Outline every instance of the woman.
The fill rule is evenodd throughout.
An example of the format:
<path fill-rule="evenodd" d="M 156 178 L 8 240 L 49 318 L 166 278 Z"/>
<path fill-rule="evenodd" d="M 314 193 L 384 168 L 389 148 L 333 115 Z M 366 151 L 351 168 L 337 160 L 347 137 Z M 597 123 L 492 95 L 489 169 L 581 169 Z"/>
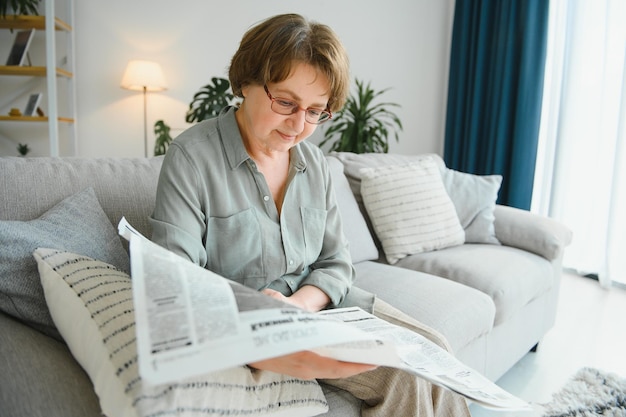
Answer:
<path fill-rule="evenodd" d="M 346 299 L 355 277 L 326 161 L 320 149 L 303 141 L 343 106 L 349 91 L 349 66 L 346 52 L 334 33 L 327 26 L 308 22 L 299 15 L 289 14 L 272 17 L 250 29 L 244 36 L 231 62 L 229 76 L 234 94 L 243 99 L 238 108 L 227 108 L 216 118 L 201 123 L 187 130 L 172 143 L 165 157 L 158 185 L 156 206 L 152 217 L 153 241 L 221 275 L 306 310 L 315 311 L 348 303 L 366 303 L 368 298 L 359 295 Z M 315 378 L 344 389 L 364 401 L 362 416 L 408 415 L 469 415 L 464 399 L 399 370 L 338 361 L 307 352 L 297 353 L 249 364 L 250 370 L 268 370 L 307 379 Z M 443 338 L 379 300 L 373 300 L 373 314 L 427 335 L 445 346 Z"/>

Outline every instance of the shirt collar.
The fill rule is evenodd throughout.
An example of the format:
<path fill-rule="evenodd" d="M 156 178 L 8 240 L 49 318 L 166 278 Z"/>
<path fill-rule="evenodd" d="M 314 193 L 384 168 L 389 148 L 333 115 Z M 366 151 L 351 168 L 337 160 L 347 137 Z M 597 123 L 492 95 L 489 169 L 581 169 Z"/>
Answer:
<path fill-rule="evenodd" d="M 227 159 L 231 169 L 235 169 L 250 158 L 245 148 L 237 122 L 235 117 L 236 107 L 229 106 L 222 110 L 218 117 L 218 127 L 220 134 L 220 139 Z M 290 149 L 290 155 L 291 163 L 298 171 L 305 172 L 307 165 L 306 159 L 302 151 L 300 143 Z"/>
<path fill-rule="evenodd" d="M 223 109 L 218 116 L 217 124 L 223 149 L 231 169 L 234 169 L 238 167 L 245 161 L 250 158 L 245 148 L 235 117 L 236 107 L 229 106 Z"/>

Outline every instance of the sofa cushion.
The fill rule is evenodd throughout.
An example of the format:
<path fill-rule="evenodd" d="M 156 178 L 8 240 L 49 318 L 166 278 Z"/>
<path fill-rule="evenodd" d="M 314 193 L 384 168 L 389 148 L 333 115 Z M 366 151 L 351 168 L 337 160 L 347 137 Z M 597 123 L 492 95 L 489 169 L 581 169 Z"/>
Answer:
<path fill-rule="evenodd" d="M 540 256 L 513 247 L 485 244 L 466 244 L 461 246 L 446 249 L 436 252 L 423 253 L 405 258 L 397 263 L 397 266 L 440 276 L 476 289 L 488 295 L 495 304 L 495 325 L 503 323 L 531 301 L 550 290 L 554 284 L 554 273 L 552 264 Z"/>
<path fill-rule="evenodd" d="M 0 387 L 0 416 L 55 417 L 102 417 L 98 400 L 88 376 L 73 358 L 66 345 L 31 328 L 0 312 L 0 373 L 2 380 Z"/>
<path fill-rule="evenodd" d="M 355 285 L 374 294 L 415 319 L 438 331 L 446 337 L 454 352 L 462 348 L 474 340 L 490 332 L 494 324 L 495 308 L 492 298 L 477 290 L 440 277 L 376 262 L 367 261 L 355 265 L 357 277 Z"/>
<path fill-rule="evenodd" d="M 446 190 L 454 205 L 458 216 L 466 235 L 464 240 L 469 243 L 486 243 L 499 244 L 498 240 L 495 236 L 494 223 L 494 214 L 495 204 L 501 181 L 501 176 L 479 176 L 448 169 L 439 155 L 433 154 L 409 155 L 372 153 L 366 154 L 356 154 L 348 152 L 333 152 L 332 155 L 339 159 L 344 165 L 344 171 L 353 192 L 358 203 L 362 205 L 362 197 L 360 191 L 362 174 L 360 173 L 361 168 L 408 164 L 430 158 L 435 161 L 440 170 Z"/>
<path fill-rule="evenodd" d="M 408 165 L 389 165 L 381 167 L 361 169 L 361 195 L 377 236 L 380 240 L 388 262 L 392 264 L 408 255 L 439 249 L 464 243 L 464 232 L 461 226 L 453 204 L 444 187 L 438 167 L 432 159 L 426 158 Z"/>
<path fill-rule="evenodd" d="M 358 203 L 362 203 L 361 188 L 361 182 L 362 176 L 361 169 L 366 168 L 373 168 L 392 165 L 405 165 L 419 161 L 425 158 L 432 158 L 443 172 L 445 165 L 443 161 L 437 154 L 405 155 L 386 153 L 371 153 L 359 154 L 348 152 L 331 152 L 330 155 L 339 159 L 344 166 L 344 172 L 347 179 Z"/>
<path fill-rule="evenodd" d="M 51 249 L 39 248 L 34 254 L 38 264 L 42 283 L 51 314 L 74 356 L 92 379 L 104 414 L 112 416 L 135 416 L 162 415 L 195 416 L 198 409 L 202 409 L 204 415 L 312 416 L 326 411 L 328 406 L 320 387 L 315 380 L 303 380 L 271 372 L 260 371 L 252 373 L 244 366 L 184 379 L 173 384 L 148 385 L 139 377 L 131 280 L 127 274 L 106 263 L 83 256 Z"/>
<path fill-rule="evenodd" d="M 499 191 L 503 176 L 497 175 L 488 175 L 480 176 L 445 168 L 442 174 L 443 181 L 447 191 L 454 205 L 460 222 L 465 232 L 465 243 L 480 243 L 501 244 L 496 237 L 494 223 L 495 219 L 494 212 Z"/>
<path fill-rule="evenodd" d="M 122 245 L 115 229 L 102 210 L 93 189 L 88 188 L 65 199 L 51 208 L 38 219 L 27 221 L 0 221 L 0 310 L 21 320 L 46 334 L 61 340 L 49 313 L 41 286 L 36 263 L 32 256 L 33 249 L 42 246 L 80 252 L 92 257 L 96 257 L 127 271 L 129 270 L 129 258 Z"/>
<path fill-rule="evenodd" d="M 369 260 L 374 260 L 378 258 L 378 250 L 370 233 L 365 220 L 360 210 L 343 171 L 343 165 L 337 158 L 331 157 L 327 157 L 337 200 L 342 219 L 344 232 L 350 244 L 350 251 L 353 263 Z"/>

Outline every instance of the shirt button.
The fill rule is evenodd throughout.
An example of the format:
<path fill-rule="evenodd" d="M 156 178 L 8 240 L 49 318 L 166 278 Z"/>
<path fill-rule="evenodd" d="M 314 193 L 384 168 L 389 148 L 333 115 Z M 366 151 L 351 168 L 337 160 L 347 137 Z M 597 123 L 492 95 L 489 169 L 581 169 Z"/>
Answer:
<path fill-rule="evenodd" d="M 293 260 L 289 260 L 289 265 L 293 265 L 294 261 Z"/>
<path fill-rule="evenodd" d="M 269 202 L 270 197 L 269 199 L 269 195 L 268 197 L 267 195 L 263 197 L 263 200 L 267 202 L 268 200 Z"/>

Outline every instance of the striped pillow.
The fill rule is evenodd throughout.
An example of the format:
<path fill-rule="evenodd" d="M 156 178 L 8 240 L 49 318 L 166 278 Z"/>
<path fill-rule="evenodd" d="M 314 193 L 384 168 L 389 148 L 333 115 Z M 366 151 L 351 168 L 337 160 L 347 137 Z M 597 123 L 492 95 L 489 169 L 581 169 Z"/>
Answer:
<path fill-rule="evenodd" d="M 83 256 L 51 249 L 40 249 L 34 251 L 47 303 L 54 321 L 74 356 L 92 380 L 104 414 L 110 416 L 221 416 L 230 415 L 265 416 L 312 416 L 328 411 L 328 404 L 316 380 L 308 381 L 270 372 L 258 371 L 253 374 L 244 366 L 182 380 L 175 384 L 147 385 L 138 374 L 137 354 L 131 280 L 127 274 L 106 263 Z"/>
<path fill-rule="evenodd" d="M 438 166 L 432 158 L 425 158 L 409 165 L 390 165 L 373 168 L 364 168 L 360 170 L 362 176 L 361 191 L 364 204 L 376 234 L 379 239 L 388 262 L 392 264 L 409 255 L 464 244 L 464 233 L 453 204 L 445 189 Z"/>

